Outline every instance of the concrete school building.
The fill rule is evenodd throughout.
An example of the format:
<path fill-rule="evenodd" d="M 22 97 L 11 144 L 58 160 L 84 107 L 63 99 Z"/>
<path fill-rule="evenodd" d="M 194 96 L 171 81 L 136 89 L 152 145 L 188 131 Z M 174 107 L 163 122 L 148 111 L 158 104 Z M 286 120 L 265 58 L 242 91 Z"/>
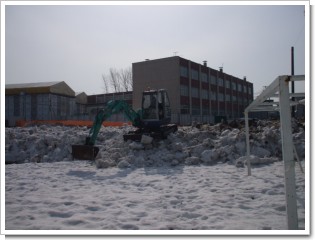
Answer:
<path fill-rule="evenodd" d="M 246 80 L 246 76 L 242 79 L 223 72 L 223 68 L 216 70 L 208 67 L 206 61 L 201 64 L 188 60 L 178 56 L 171 57 L 153 60 L 148 60 L 132 64 L 133 78 L 133 108 L 137 109 L 141 107 L 141 96 L 143 91 L 149 88 L 154 89 L 159 89 L 163 88 L 167 90 L 170 100 L 172 112 L 172 121 L 181 124 L 191 124 L 192 120 L 202 123 L 213 123 L 222 118 L 229 119 L 243 117 L 244 110 L 253 100 L 253 84 Z"/>

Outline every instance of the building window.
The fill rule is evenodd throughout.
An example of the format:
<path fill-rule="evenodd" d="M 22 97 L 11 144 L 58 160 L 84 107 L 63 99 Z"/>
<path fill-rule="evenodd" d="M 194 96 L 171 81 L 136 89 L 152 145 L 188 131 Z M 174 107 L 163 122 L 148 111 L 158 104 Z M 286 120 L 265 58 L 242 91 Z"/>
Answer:
<path fill-rule="evenodd" d="M 226 101 L 230 102 L 231 100 L 231 96 L 228 94 L 226 94 L 225 99 Z"/>
<path fill-rule="evenodd" d="M 218 100 L 223 102 L 224 101 L 224 97 L 223 93 L 219 93 L 218 96 Z"/>
<path fill-rule="evenodd" d="M 226 80 L 225 85 L 225 87 L 229 89 L 230 87 L 230 81 Z"/>
<path fill-rule="evenodd" d="M 237 97 L 233 95 L 232 97 L 232 101 L 235 102 L 237 102 Z"/>
<path fill-rule="evenodd" d="M 210 77 L 211 84 L 216 85 L 216 77 L 212 75 Z"/>
<path fill-rule="evenodd" d="M 204 99 L 208 100 L 209 98 L 209 91 L 205 89 L 202 89 L 202 99 Z"/>
<path fill-rule="evenodd" d="M 217 101 L 215 100 L 217 100 L 217 96 L 216 92 L 211 92 L 211 100 Z"/>
<path fill-rule="evenodd" d="M 243 86 L 243 92 L 246 93 L 247 93 L 247 86 Z"/>
<path fill-rule="evenodd" d="M 196 70 L 192 69 L 191 71 L 191 75 L 192 79 L 199 80 L 199 72 Z"/>
<path fill-rule="evenodd" d="M 203 115 L 209 115 L 209 108 L 207 107 L 203 107 L 202 112 Z"/>
<path fill-rule="evenodd" d="M 218 81 L 218 85 L 220 86 L 224 86 L 223 83 L 223 79 L 219 78 Z"/>
<path fill-rule="evenodd" d="M 181 114 L 190 114 L 190 112 L 189 105 L 181 105 L 181 109 L 180 110 Z"/>
<path fill-rule="evenodd" d="M 206 73 L 201 73 L 201 78 L 202 82 L 206 82 L 207 84 L 208 80 L 208 77 Z"/>
<path fill-rule="evenodd" d="M 232 90 L 236 91 L 236 83 L 232 82 Z"/>
<path fill-rule="evenodd" d="M 183 96 L 189 96 L 189 87 L 185 85 L 180 85 L 180 95 Z"/>
<path fill-rule="evenodd" d="M 183 77 L 188 77 L 188 68 L 183 66 L 180 66 L 180 76 Z"/>
<path fill-rule="evenodd" d="M 192 97 L 199 98 L 199 88 L 192 87 L 191 89 L 191 93 Z"/>
<path fill-rule="evenodd" d="M 252 94 L 252 88 L 250 86 L 248 89 L 249 94 Z"/>
<path fill-rule="evenodd" d="M 192 115 L 200 115 L 200 106 L 194 105 L 192 107 Z"/>
<path fill-rule="evenodd" d="M 238 84 L 238 91 L 241 92 L 242 92 L 242 85 L 240 84 Z"/>

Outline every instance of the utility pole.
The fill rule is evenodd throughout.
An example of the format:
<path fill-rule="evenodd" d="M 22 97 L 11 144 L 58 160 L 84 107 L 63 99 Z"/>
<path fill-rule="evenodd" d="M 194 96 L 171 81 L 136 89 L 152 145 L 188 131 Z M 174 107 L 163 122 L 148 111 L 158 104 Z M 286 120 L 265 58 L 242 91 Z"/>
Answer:
<path fill-rule="evenodd" d="M 294 48 L 292 45 L 291 50 L 291 76 L 295 75 L 294 74 Z M 291 81 L 291 91 L 293 95 L 295 91 L 294 86 L 294 81 Z M 291 115 L 294 119 L 295 115 L 295 107 L 293 106 L 291 110 Z M 296 98 L 292 97 L 292 101 L 296 100 L 294 99 Z"/>

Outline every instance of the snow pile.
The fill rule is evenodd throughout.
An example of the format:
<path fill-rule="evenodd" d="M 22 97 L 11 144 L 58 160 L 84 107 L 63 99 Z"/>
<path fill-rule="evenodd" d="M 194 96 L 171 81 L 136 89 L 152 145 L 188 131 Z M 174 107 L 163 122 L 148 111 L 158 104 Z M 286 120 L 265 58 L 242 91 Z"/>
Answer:
<path fill-rule="evenodd" d="M 227 125 L 219 124 L 213 126 L 205 125 L 198 127 L 179 127 L 177 132 L 169 135 L 167 139 L 159 141 L 154 140 L 148 136 L 143 136 L 140 142 L 124 141 L 122 136 L 133 128 L 128 126 L 118 128 L 110 127 L 102 128 L 98 136 L 96 143 L 100 150 L 96 160 L 96 167 L 101 168 L 116 167 L 120 168 L 135 167 L 166 166 L 189 165 L 212 165 L 220 163 L 225 163 L 234 164 L 239 167 L 247 163 L 245 157 L 246 153 L 245 131 L 244 128 L 233 128 Z M 74 144 L 84 144 L 89 129 L 85 127 L 73 127 L 40 125 L 23 128 L 6 128 L 5 143 L 6 159 L 6 163 L 42 162 L 71 161 L 72 159 L 71 151 Z M 281 159 L 281 134 L 278 122 L 272 122 L 259 121 L 257 125 L 250 130 L 250 142 L 252 158 L 250 163 L 255 164 L 269 163 Z M 305 139 L 304 129 L 296 124 L 293 124 L 294 128 L 293 135 L 298 155 L 304 159 Z"/>
<path fill-rule="evenodd" d="M 18 127 L 14 128 L 5 128 L 5 149 L 6 163 L 42 162 L 68 161 L 72 160 L 72 145 L 85 143 L 85 139 L 88 134 L 89 130 L 87 127 L 71 127 L 61 126 L 42 125 L 38 126 L 33 126 L 22 128 Z M 103 128 L 99 135 L 98 139 L 99 143 L 109 139 L 112 143 L 118 136 L 118 138 L 122 137 L 123 132 L 128 131 L 128 127 L 122 130 L 118 128 L 109 127 L 107 128 Z"/>
<path fill-rule="evenodd" d="M 235 163 L 236 167 L 245 167 L 249 158 L 250 162 L 251 165 L 264 164 L 272 163 L 277 161 L 280 159 L 273 157 L 268 157 L 260 158 L 254 155 L 250 155 L 249 157 L 245 156 L 238 158 Z"/>

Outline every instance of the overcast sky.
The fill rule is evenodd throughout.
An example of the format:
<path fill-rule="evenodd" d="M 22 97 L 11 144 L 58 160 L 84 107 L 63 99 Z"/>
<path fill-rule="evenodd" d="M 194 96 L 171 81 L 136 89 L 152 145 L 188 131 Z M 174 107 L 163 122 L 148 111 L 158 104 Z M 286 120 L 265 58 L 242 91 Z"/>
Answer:
<path fill-rule="evenodd" d="M 88 94 L 97 94 L 104 93 L 104 86 L 102 80 L 102 74 L 107 74 L 110 67 L 119 69 L 129 67 L 134 62 L 173 56 L 175 51 L 178 56 L 199 63 L 206 59 L 210 68 L 218 69 L 223 65 L 224 71 L 229 74 L 241 78 L 246 75 L 247 80 L 254 83 L 254 94 L 258 93 L 279 75 L 291 74 L 291 46 L 295 47 L 295 74 L 305 74 L 305 25 L 304 6 L 189 6 L 54 6 L 7 6 L 5 10 L 5 83 L 19 83 L 53 81 L 64 81 L 76 92 L 84 91 Z"/>

